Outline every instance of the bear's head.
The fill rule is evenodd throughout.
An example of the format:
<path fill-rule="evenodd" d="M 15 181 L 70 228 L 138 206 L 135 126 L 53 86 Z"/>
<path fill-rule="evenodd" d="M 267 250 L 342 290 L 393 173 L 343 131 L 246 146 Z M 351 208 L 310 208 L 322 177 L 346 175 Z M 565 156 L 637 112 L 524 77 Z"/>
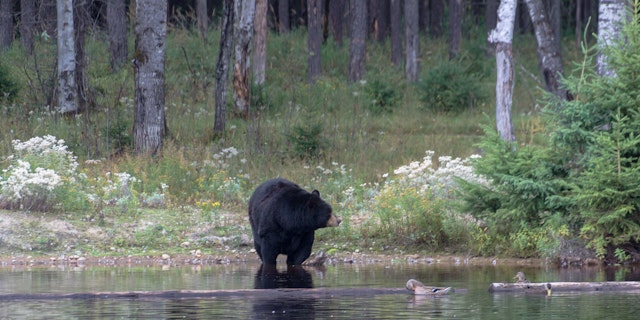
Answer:
<path fill-rule="evenodd" d="M 320 194 L 318 190 L 313 190 L 310 197 L 308 205 L 310 210 L 314 213 L 316 220 L 316 224 L 318 228 L 331 227 L 337 227 L 341 223 L 341 219 L 334 214 L 330 205 L 320 198 Z"/>

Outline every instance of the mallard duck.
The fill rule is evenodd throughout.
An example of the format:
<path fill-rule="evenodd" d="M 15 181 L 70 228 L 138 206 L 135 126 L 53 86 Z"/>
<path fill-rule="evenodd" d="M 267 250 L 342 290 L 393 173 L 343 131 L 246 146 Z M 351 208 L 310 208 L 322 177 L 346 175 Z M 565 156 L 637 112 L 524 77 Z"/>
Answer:
<path fill-rule="evenodd" d="M 515 279 L 517 279 L 516 283 L 529 283 L 529 282 L 526 278 L 525 274 L 521 271 L 519 271 L 514 278 Z"/>
<path fill-rule="evenodd" d="M 438 287 L 426 286 L 419 281 L 414 279 L 410 279 L 406 284 L 406 288 L 411 291 L 413 291 L 415 295 L 445 295 L 451 292 L 452 287 Z"/>

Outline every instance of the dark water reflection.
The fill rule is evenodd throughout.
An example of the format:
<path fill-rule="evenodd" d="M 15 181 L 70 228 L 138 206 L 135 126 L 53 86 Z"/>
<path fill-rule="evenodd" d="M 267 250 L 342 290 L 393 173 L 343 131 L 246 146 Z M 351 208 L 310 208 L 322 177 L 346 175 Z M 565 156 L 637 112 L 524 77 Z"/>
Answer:
<path fill-rule="evenodd" d="M 150 299 L 24 300 L 0 301 L 0 319 L 266 319 L 275 318 L 298 319 L 431 319 L 435 318 L 490 319 L 638 319 L 640 312 L 640 293 L 585 293 L 577 294 L 555 293 L 551 296 L 519 294 L 491 294 L 486 291 L 491 282 L 510 282 L 516 271 L 523 270 L 532 282 L 555 281 L 608 281 L 639 280 L 640 272 L 627 268 L 590 268 L 576 269 L 538 268 L 521 268 L 505 266 L 425 265 L 392 264 L 384 265 L 337 265 L 324 268 L 287 268 L 283 266 L 263 268 L 258 264 L 231 264 L 226 265 L 197 266 L 164 268 L 160 267 L 102 267 L 80 268 L 59 267 L 43 268 L 0 268 L 0 294 L 19 293 L 34 293 L 116 291 L 189 290 L 269 288 L 361 288 L 402 288 L 408 278 L 416 278 L 427 284 L 438 286 L 450 286 L 463 289 L 449 296 L 423 297 L 406 294 L 366 294 L 328 295 L 318 294 L 290 295 L 284 300 L 281 295 L 261 295 L 254 297 L 234 296 L 200 299 Z"/>

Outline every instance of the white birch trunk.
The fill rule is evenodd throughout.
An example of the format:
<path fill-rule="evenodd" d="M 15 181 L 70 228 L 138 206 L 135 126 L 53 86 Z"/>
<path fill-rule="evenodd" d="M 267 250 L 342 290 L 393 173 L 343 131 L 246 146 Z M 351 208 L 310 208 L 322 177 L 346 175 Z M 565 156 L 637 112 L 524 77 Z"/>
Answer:
<path fill-rule="evenodd" d="M 514 84 L 514 73 L 512 51 L 512 45 L 513 33 L 517 4 L 516 0 L 501 0 L 498 10 L 498 21 L 495 29 L 490 32 L 488 41 L 496 46 L 496 66 L 497 70 L 496 91 L 496 118 L 497 130 L 501 138 L 506 141 L 515 141 L 515 135 L 513 129 L 511 118 L 512 99 Z"/>
<path fill-rule="evenodd" d="M 60 112 L 64 114 L 78 111 L 79 106 L 76 82 L 76 61 L 74 33 L 73 10 L 73 0 L 57 0 L 57 28 L 58 72 L 58 107 Z"/>
<path fill-rule="evenodd" d="M 599 52 L 596 59 L 597 63 L 596 68 L 597 73 L 601 76 L 606 76 L 611 77 L 615 76 L 615 71 L 608 67 L 606 52 L 606 48 L 614 43 L 621 33 L 623 21 L 626 14 L 626 0 L 599 0 L 598 27 L 598 42 Z"/>
<path fill-rule="evenodd" d="M 255 12 L 255 0 L 236 0 L 234 3 L 234 30 L 233 34 L 235 39 L 233 74 L 234 100 L 236 111 L 241 115 L 246 118 L 248 117 L 250 100 L 250 89 L 248 76 L 249 76 L 251 52 L 251 46 L 253 31 L 253 24 Z"/>
<path fill-rule="evenodd" d="M 525 0 L 534 29 L 537 45 L 537 51 L 539 62 L 539 68 L 548 90 L 557 96 L 562 99 L 566 99 L 567 90 L 561 89 L 560 79 L 563 69 L 561 55 L 559 51 L 560 46 L 556 46 L 556 35 L 552 29 L 550 20 L 542 0 Z"/>
<path fill-rule="evenodd" d="M 136 49 L 133 62 L 135 75 L 135 109 L 133 134 L 134 138 L 134 148 L 137 153 L 157 154 L 162 148 L 162 141 L 166 133 L 164 75 L 167 26 L 167 1 L 137 0 L 136 7 L 136 25 L 135 29 L 136 37 L 135 45 Z"/>

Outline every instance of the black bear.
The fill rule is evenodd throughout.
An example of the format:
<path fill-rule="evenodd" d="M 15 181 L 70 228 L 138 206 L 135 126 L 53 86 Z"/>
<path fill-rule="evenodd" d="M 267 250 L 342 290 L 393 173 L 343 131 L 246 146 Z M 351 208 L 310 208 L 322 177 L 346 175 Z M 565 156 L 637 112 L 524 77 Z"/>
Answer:
<path fill-rule="evenodd" d="M 287 254 L 287 265 L 301 265 L 310 255 L 314 239 L 314 233 L 316 229 L 327 227 L 334 227 L 339 225 L 340 219 L 333 214 L 331 206 L 320 198 L 320 193 L 316 190 L 309 192 L 303 189 L 293 182 L 280 178 L 269 180 L 258 186 L 250 198 L 248 211 L 254 239 L 255 250 L 264 264 L 275 265 L 278 254 Z"/>

